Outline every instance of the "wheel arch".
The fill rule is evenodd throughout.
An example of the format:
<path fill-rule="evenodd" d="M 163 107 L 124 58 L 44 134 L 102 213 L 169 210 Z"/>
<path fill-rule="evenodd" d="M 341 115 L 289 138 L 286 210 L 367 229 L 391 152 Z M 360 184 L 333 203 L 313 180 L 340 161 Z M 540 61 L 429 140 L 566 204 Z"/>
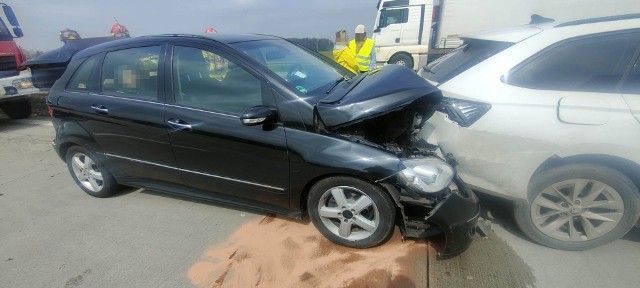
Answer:
<path fill-rule="evenodd" d="M 633 183 L 636 187 L 640 189 L 640 164 L 630 160 L 621 157 L 603 154 L 581 154 L 579 155 L 574 155 L 566 157 L 560 157 L 556 155 L 545 160 L 534 172 L 531 177 L 527 186 L 527 196 L 530 192 L 529 189 L 534 178 L 542 172 L 552 168 L 570 164 L 588 164 L 601 165 L 615 170 L 627 176 Z"/>

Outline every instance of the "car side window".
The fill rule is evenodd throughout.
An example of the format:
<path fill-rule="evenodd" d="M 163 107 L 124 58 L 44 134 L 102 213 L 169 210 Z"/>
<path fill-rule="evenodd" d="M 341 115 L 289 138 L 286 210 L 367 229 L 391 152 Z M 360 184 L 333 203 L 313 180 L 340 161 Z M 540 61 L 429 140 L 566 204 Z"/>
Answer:
<path fill-rule="evenodd" d="M 624 93 L 635 94 L 640 94 L 640 58 L 639 58 L 634 65 L 634 66 L 631 71 L 624 83 L 622 88 L 622 92 Z"/>
<path fill-rule="evenodd" d="M 640 33 L 623 33 L 625 34 L 601 35 L 569 41 L 553 46 L 517 67 L 505 77 L 505 82 L 512 85 L 535 89 L 598 92 L 615 92 L 638 46 Z"/>
<path fill-rule="evenodd" d="M 101 56 L 102 55 L 98 54 L 85 59 L 81 65 L 77 68 L 75 73 L 67 85 L 66 89 L 70 91 L 86 92 L 91 91 L 96 91 L 99 86 L 96 79 L 92 77 Z"/>
<path fill-rule="evenodd" d="M 212 52 L 190 47 L 175 46 L 173 56 L 173 78 L 176 104 L 206 110 L 234 114 L 240 114 L 252 107 L 263 104 L 262 97 L 262 81 L 231 61 L 217 54 Z"/>
<path fill-rule="evenodd" d="M 152 46 L 148 47 L 142 47 L 132 48 L 109 52 L 106 55 L 103 63 L 101 80 L 102 86 L 102 92 L 106 94 L 151 101 L 157 100 L 158 72 L 158 63 L 161 50 L 161 46 Z"/>

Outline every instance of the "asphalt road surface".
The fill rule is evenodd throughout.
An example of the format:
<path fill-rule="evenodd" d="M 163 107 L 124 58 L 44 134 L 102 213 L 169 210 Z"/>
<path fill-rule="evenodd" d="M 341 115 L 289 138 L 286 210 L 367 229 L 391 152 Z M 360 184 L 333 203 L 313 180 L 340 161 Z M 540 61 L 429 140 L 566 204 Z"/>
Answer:
<path fill-rule="evenodd" d="M 437 239 L 430 241 L 403 240 L 397 234 L 387 243 L 374 249 L 360 250 L 349 249 L 332 244 L 318 234 L 308 220 L 293 220 L 236 208 L 169 196 L 148 190 L 129 188 L 113 198 L 97 199 L 84 194 L 72 180 L 65 165 L 52 150 L 50 143 L 55 133 L 47 117 L 34 117 L 24 120 L 10 120 L 0 115 L 0 287 L 345 287 L 636 287 L 640 280 L 640 229 L 635 229 L 622 239 L 604 247 L 582 252 L 568 252 L 549 249 L 529 242 L 514 227 L 507 203 L 490 197 L 482 197 L 486 217 L 492 220 L 495 233 L 487 238 L 477 239 L 466 253 L 453 259 L 441 261 L 435 259 L 435 252 L 442 243 Z"/>

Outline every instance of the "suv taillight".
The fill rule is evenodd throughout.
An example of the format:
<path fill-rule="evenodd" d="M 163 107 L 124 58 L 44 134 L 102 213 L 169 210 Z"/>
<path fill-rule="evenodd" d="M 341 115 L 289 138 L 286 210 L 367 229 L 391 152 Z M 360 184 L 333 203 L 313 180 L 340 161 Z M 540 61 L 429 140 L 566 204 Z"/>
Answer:
<path fill-rule="evenodd" d="M 54 117 L 53 116 L 54 109 L 50 106 L 48 106 L 48 113 L 50 117 Z"/>
<path fill-rule="evenodd" d="M 490 104 L 458 99 L 448 98 L 444 98 L 437 109 L 439 111 L 448 115 L 449 119 L 455 122 L 462 127 L 468 127 L 479 119 L 491 108 Z"/>

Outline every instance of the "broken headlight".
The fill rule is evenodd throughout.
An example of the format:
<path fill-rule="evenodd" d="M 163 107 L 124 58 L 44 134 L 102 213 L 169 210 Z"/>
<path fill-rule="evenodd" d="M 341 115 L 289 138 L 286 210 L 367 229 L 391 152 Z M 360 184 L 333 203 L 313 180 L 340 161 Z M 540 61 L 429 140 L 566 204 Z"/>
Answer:
<path fill-rule="evenodd" d="M 434 193 L 442 190 L 448 186 L 454 175 L 454 170 L 448 163 L 436 158 L 420 158 L 402 161 L 402 162 L 406 168 L 399 173 L 398 176 L 399 180 L 407 187 L 418 192 Z"/>

